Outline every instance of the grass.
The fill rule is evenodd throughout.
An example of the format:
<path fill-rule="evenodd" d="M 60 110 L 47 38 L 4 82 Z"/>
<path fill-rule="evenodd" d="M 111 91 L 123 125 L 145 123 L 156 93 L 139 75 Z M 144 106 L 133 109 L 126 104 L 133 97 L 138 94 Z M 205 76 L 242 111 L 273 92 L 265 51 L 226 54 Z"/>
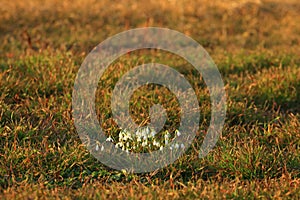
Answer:
<path fill-rule="evenodd" d="M 300 109 L 300 59 L 299 55 L 300 17 L 300 2 L 291 0 L 284 2 L 274 0 L 250 1 L 184 1 L 125 1 L 121 3 L 112 1 L 79 0 L 62 2 L 54 0 L 43 2 L 36 0 L 30 0 L 13 2 L 0 0 L 0 194 L 3 199 L 92 199 L 96 198 L 105 199 L 197 199 L 201 198 L 208 199 L 300 199 Z M 124 73 L 138 64 L 156 62 L 171 66 L 183 74 L 195 90 L 200 103 L 201 115 L 200 130 L 190 149 L 172 165 L 150 173 L 140 174 L 130 174 L 110 169 L 98 162 L 86 149 L 76 133 L 71 113 L 72 92 L 76 74 L 83 60 L 92 48 L 109 36 L 128 29 L 147 26 L 166 27 L 180 31 L 192 37 L 205 47 L 218 66 L 224 82 L 227 94 L 227 115 L 222 135 L 214 149 L 205 158 L 199 159 L 197 150 L 209 125 L 210 115 L 210 106 L 209 93 L 199 74 L 185 61 L 179 57 L 163 51 L 139 51 L 121 57 L 108 68 L 98 85 L 96 102 L 98 116 L 106 133 L 111 134 L 118 132 L 118 128 L 112 120 L 109 104 L 113 86 Z M 168 90 L 150 85 L 142 88 L 134 94 L 131 100 L 132 117 L 140 124 L 146 125 L 149 121 L 148 108 L 155 103 L 161 103 L 167 108 L 168 120 L 163 129 L 173 131 L 178 127 L 178 102 Z"/>

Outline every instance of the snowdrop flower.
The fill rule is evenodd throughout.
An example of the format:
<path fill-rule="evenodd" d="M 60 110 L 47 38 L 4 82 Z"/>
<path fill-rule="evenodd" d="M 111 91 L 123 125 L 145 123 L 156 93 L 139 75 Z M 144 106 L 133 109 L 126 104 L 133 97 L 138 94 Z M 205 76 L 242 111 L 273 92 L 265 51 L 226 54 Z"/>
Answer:
<path fill-rule="evenodd" d="M 149 135 L 150 131 L 149 127 L 145 127 L 147 128 L 145 130 L 147 135 Z"/>
<path fill-rule="evenodd" d="M 147 140 L 148 139 L 148 135 L 146 129 L 143 129 L 141 133 L 144 140 Z"/>
<path fill-rule="evenodd" d="M 181 147 L 182 149 L 186 147 L 185 146 L 182 142 Z"/>
<path fill-rule="evenodd" d="M 156 146 L 157 144 L 156 140 L 153 140 L 153 145 Z"/>
<path fill-rule="evenodd" d="M 99 145 L 97 143 L 95 149 L 97 152 L 99 149 Z"/>
<path fill-rule="evenodd" d="M 113 139 L 110 137 L 109 137 L 105 140 L 108 142 L 113 142 Z"/>
<path fill-rule="evenodd" d="M 137 142 L 141 142 L 141 137 L 139 135 L 137 138 Z"/>
<path fill-rule="evenodd" d="M 123 138 L 123 141 L 126 141 L 131 138 L 130 137 L 129 135 L 125 135 Z"/>
<path fill-rule="evenodd" d="M 145 140 L 149 139 L 148 138 L 147 135 L 144 135 L 143 138 Z"/>
<path fill-rule="evenodd" d="M 132 138 L 131 133 L 126 131 L 125 133 L 125 137 L 127 141 L 129 139 L 132 140 Z"/>
<path fill-rule="evenodd" d="M 160 143 L 155 140 L 153 141 L 153 145 L 159 147 L 160 145 Z"/>
<path fill-rule="evenodd" d="M 152 137 L 155 137 L 156 133 L 153 129 L 150 134 L 151 134 Z"/>
<path fill-rule="evenodd" d="M 177 142 L 175 145 L 176 150 L 177 149 L 179 148 L 179 144 Z"/>
<path fill-rule="evenodd" d="M 104 150 L 104 146 L 102 144 L 101 149 L 102 152 Z"/>
<path fill-rule="evenodd" d="M 178 137 L 181 135 L 181 134 L 177 129 L 175 132 Z"/>
<path fill-rule="evenodd" d="M 124 146 L 123 143 L 118 142 L 115 146 L 117 148 L 119 148 L 120 146 L 120 148 Z"/>
<path fill-rule="evenodd" d="M 160 149 L 161 152 L 163 150 L 163 146 L 161 146 Z"/>
<path fill-rule="evenodd" d="M 166 146 L 168 144 L 168 140 L 166 138 L 165 143 Z"/>
<path fill-rule="evenodd" d="M 166 138 L 164 139 L 169 139 L 170 134 L 169 133 L 168 131 L 164 132 L 166 133 L 164 137 Z"/>
<path fill-rule="evenodd" d="M 120 132 L 119 137 L 119 141 L 123 139 L 124 135 L 123 132 L 124 131 Z"/>
<path fill-rule="evenodd" d="M 132 135 L 130 133 L 128 136 L 128 139 L 132 140 Z"/>
<path fill-rule="evenodd" d="M 138 137 L 142 136 L 140 129 L 137 129 L 136 134 L 137 138 Z"/>
<path fill-rule="evenodd" d="M 143 141 L 142 145 L 144 148 L 147 144 L 147 140 L 145 141 Z"/>

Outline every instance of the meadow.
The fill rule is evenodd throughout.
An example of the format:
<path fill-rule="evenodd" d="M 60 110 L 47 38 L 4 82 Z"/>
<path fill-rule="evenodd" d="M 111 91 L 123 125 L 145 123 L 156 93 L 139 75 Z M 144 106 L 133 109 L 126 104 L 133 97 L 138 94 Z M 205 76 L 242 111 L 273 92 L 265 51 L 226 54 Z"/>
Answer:
<path fill-rule="evenodd" d="M 43 1 L 37 0 L 11 1 L 0 0 L 0 199 L 300 199 L 300 22 L 300 2 L 296 0 L 279 1 L 275 0 L 212 1 L 204 0 L 189 1 L 185 0 L 140 1 L 128 0 L 121 1 L 71 0 L 64 1 L 54 0 Z M 211 115 L 209 93 L 200 75 L 182 58 L 164 51 L 140 50 L 121 57 L 109 67 L 99 82 L 96 98 L 97 114 L 103 128 L 108 135 L 118 133 L 118 128 L 112 119 L 112 114 L 109 106 L 112 89 L 120 77 L 127 71 L 137 65 L 151 62 L 162 63 L 170 66 L 182 73 L 195 90 L 201 110 L 199 130 L 193 143 L 186 153 L 170 166 L 149 173 L 135 174 L 110 169 L 95 159 L 84 146 L 75 129 L 72 117 L 72 92 L 76 75 L 84 59 L 93 48 L 108 37 L 123 31 L 142 27 L 162 27 L 177 30 L 193 38 L 205 48 L 217 65 L 224 82 L 227 96 L 227 112 L 222 134 L 213 150 L 204 158 L 198 159 L 198 151 L 209 124 Z M 131 100 L 132 116 L 137 124 L 144 125 L 149 122 L 148 108 L 154 103 L 160 103 L 167 108 L 168 120 L 165 129 L 174 132 L 178 125 L 178 102 L 169 91 L 154 85 L 148 85 L 135 92 Z"/>

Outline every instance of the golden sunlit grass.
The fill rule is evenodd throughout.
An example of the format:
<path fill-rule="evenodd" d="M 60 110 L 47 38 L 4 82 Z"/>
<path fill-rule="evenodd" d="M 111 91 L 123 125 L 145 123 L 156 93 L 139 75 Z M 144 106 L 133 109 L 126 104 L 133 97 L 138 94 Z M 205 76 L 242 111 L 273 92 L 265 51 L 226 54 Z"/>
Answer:
<path fill-rule="evenodd" d="M 160 1 L 108 1 L 84 0 L 66 1 L 51 0 L 43 2 L 38 0 L 12 1 L 0 0 L 0 183 L 0 197 L 6 199 L 61 199 L 125 199 L 225 199 L 300 199 L 300 109 L 300 59 L 299 55 L 300 17 L 300 2 L 293 0 L 284 2 L 276 0 L 212 1 L 205 0 L 195 1 L 180 0 Z M 194 88 L 201 107 L 200 129 L 191 148 L 171 166 L 147 174 L 129 174 L 107 168 L 90 155 L 76 133 L 71 114 L 72 90 L 77 71 L 86 55 L 100 42 L 112 35 L 133 28 L 150 26 L 166 27 L 183 32 L 199 42 L 210 54 L 216 63 L 223 78 L 227 94 L 227 116 L 223 132 L 217 144 L 207 157 L 199 160 L 197 151 L 209 124 L 210 116 L 210 103 L 208 91 L 200 75 L 183 59 L 164 51 L 139 51 L 121 57 L 109 67 L 99 83 L 96 100 L 98 116 L 107 134 L 115 134 L 118 128 L 112 118 L 109 105 L 112 89 L 118 79 L 127 71 L 136 65 L 152 62 L 162 63 L 170 66 L 182 73 Z M 132 98 L 132 116 L 137 123 L 145 125 L 149 122 L 148 108 L 154 103 L 162 103 L 167 107 L 169 122 L 165 125 L 166 130 L 174 131 L 178 125 L 178 105 L 176 99 L 166 90 L 147 85 L 135 93 Z"/>

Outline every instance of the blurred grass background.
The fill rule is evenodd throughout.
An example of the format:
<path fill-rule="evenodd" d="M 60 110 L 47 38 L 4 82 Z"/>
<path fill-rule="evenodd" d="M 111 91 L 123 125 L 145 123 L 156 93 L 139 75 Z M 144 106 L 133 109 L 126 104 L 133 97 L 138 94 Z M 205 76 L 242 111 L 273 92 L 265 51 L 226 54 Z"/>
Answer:
<path fill-rule="evenodd" d="M 212 1 L 204 0 L 191 2 L 186 0 L 158 1 L 108 1 L 84 0 L 64 1 L 53 0 L 45 1 L 35 0 L 13 1 L 0 0 L 0 165 L 0 196 L 5 199 L 42 199 L 49 198 L 72 199 L 116 198 L 145 199 L 197 199 L 201 198 L 294 199 L 300 198 L 300 114 L 300 58 L 299 54 L 300 32 L 300 4 L 297 0 L 281 1 L 276 0 Z M 103 121 L 102 125 L 109 133 L 112 123 L 108 103 L 109 98 L 101 99 L 101 94 L 109 95 L 115 80 L 134 65 L 153 61 L 170 65 L 185 75 L 194 87 L 201 103 L 201 127 L 196 140 L 187 153 L 171 166 L 154 172 L 140 175 L 124 173 L 108 169 L 91 156 L 82 144 L 74 129 L 71 113 L 72 90 L 76 74 L 84 58 L 98 43 L 115 34 L 133 28 L 150 26 L 166 27 L 182 32 L 199 42 L 210 54 L 218 66 L 224 81 L 228 98 L 228 111 L 223 133 L 217 145 L 211 153 L 203 159 L 198 159 L 197 149 L 209 123 L 209 95 L 200 77 L 191 72 L 187 63 L 173 55 L 162 52 L 136 52 L 129 57 L 123 56 L 111 66 L 101 81 L 107 86 L 98 88 L 98 115 Z M 141 107 L 136 107 L 136 120 L 148 118 L 139 114 L 146 112 L 147 104 L 142 102 L 154 97 L 150 95 L 142 100 Z M 133 104 L 139 101 L 146 91 L 140 91 L 133 100 Z M 163 97 L 163 92 L 152 91 L 159 97 Z"/>

